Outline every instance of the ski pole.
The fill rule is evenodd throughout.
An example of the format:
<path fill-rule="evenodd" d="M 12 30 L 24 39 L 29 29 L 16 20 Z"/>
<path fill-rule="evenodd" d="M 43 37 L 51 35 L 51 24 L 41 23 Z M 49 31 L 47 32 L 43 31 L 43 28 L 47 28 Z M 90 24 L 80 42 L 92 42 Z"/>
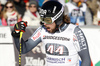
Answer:
<path fill-rule="evenodd" d="M 19 38 L 20 42 L 19 54 L 19 66 L 21 66 L 21 50 L 22 52 L 21 48 L 22 48 L 21 40 L 23 32 L 21 30 L 20 35 L 20 40 Z"/>

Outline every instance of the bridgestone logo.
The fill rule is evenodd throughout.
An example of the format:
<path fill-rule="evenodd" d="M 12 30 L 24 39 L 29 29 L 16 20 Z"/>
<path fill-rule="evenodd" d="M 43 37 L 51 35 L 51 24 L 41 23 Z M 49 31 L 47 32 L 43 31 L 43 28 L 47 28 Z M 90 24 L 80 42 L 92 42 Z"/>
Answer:
<path fill-rule="evenodd" d="M 70 39 L 65 37 L 61 37 L 55 36 L 44 36 L 43 39 L 48 39 L 59 40 L 66 41 L 70 41 Z"/>

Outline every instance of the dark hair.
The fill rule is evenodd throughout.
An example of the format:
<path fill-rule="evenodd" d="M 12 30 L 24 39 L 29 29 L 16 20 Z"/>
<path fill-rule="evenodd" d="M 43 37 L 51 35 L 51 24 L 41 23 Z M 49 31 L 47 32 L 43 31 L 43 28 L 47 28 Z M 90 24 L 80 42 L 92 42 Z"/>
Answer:
<path fill-rule="evenodd" d="M 68 24 L 70 23 L 70 17 L 66 15 L 63 16 L 63 21 Z"/>

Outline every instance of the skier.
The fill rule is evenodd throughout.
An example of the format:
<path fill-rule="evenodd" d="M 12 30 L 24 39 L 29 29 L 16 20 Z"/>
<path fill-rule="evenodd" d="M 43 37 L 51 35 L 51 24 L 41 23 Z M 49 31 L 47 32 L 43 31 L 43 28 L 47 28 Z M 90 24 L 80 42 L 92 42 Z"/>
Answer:
<path fill-rule="evenodd" d="M 89 53 L 87 41 L 84 34 L 81 29 L 77 26 L 70 23 L 69 19 L 66 14 L 66 16 L 64 16 L 64 7 L 59 2 L 55 1 L 48 1 L 44 3 L 41 8 L 39 13 L 40 13 L 42 24 L 41 22 L 42 26 L 41 26 L 34 32 L 32 36 L 25 41 L 24 42 L 23 38 L 21 39 L 22 49 L 22 54 L 24 54 L 31 50 L 41 42 L 43 43 L 43 47 L 45 51 L 46 55 L 46 66 L 79 66 L 79 57 L 80 57 L 82 61 L 81 66 L 91 66 L 91 62 Z M 19 41 L 20 31 L 24 31 L 25 33 L 25 29 L 27 25 L 27 23 L 23 21 L 22 21 L 18 23 L 17 23 L 14 28 L 14 32 L 13 30 L 12 35 L 14 38 L 15 43 L 18 50 L 20 49 L 19 44 L 20 46 Z M 19 26 L 16 26 L 17 25 Z"/>

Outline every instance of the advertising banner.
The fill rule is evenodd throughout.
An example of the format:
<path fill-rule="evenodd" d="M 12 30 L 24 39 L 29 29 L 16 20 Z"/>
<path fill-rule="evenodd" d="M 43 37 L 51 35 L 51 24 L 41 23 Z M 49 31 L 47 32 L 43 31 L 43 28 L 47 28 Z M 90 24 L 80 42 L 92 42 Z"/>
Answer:
<path fill-rule="evenodd" d="M 13 43 L 13 41 L 11 35 L 10 27 L 0 27 L 0 43 Z"/>
<path fill-rule="evenodd" d="M 15 66 L 15 62 L 16 64 L 15 59 L 15 53 L 14 49 L 13 42 L 11 34 L 10 27 L 0 27 L 0 66 Z"/>
<path fill-rule="evenodd" d="M 90 53 L 91 58 L 94 65 L 95 66 L 100 66 L 100 28 L 82 28 L 83 31 L 85 35 L 87 40 Z"/>

